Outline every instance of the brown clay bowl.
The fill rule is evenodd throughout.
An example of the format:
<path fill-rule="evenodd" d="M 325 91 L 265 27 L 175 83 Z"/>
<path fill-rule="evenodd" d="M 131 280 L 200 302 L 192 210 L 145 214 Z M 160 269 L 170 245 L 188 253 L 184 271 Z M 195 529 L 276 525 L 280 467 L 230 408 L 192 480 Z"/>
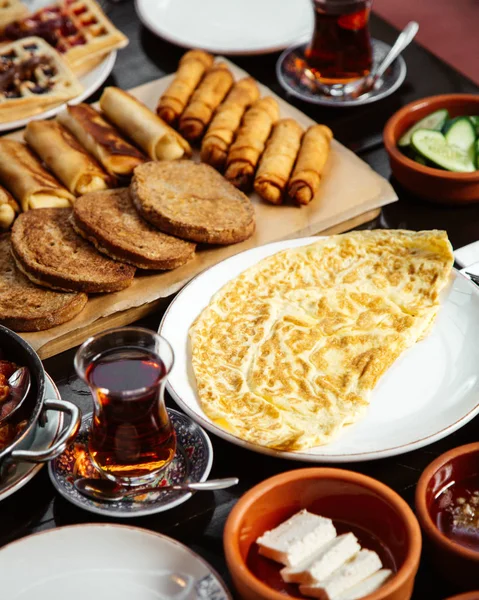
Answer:
<path fill-rule="evenodd" d="M 445 600 L 479 600 L 479 591 L 472 591 L 474 592 L 470 592 L 452 597 L 451 597 Z"/>
<path fill-rule="evenodd" d="M 425 98 L 408 104 L 394 114 L 388 121 L 385 127 L 383 136 L 385 147 L 388 153 L 391 167 L 394 176 L 407 190 L 420 197 L 434 202 L 446 204 L 463 204 L 479 202 L 479 170 L 471 173 L 455 173 L 422 165 L 405 156 L 397 146 L 397 141 L 411 126 L 424 117 L 439 109 L 448 109 L 451 117 L 463 115 L 479 115 L 479 95 L 465 94 L 444 94 Z"/>
<path fill-rule="evenodd" d="M 479 582 L 479 552 L 461 545 L 451 540 L 438 528 L 431 515 L 431 510 L 435 496 L 449 484 L 453 482 L 459 482 L 479 474 L 479 443 L 474 443 L 453 449 L 440 456 L 425 469 L 418 482 L 416 489 L 416 514 L 423 530 L 427 537 L 430 555 L 442 576 L 462 590 L 473 590 L 478 588 Z"/>
<path fill-rule="evenodd" d="M 224 532 L 224 545 L 227 564 L 237 591 L 243 600 L 283 600 L 301 597 L 296 586 L 285 587 L 279 575 L 279 566 L 258 555 L 255 540 L 267 530 L 275 527 L 298 511 L 304 508 L 314 513 L 333 519 L 339 533 L 354 531 L 363 547 L 377 550 L 383 560 L 383 565 L 391 567 L 397 572 L 381 589 L 365 597 L 364 600 L 410 600 L 420 559 L 421 547 L 421 535 L 419 525 L 411 509 L 401 497 L 385 485 L 369 477 L 345 470 L 328 468 L 307 468 L 290 471 L 265 480 L 242 496 L 229 515 Z"/>

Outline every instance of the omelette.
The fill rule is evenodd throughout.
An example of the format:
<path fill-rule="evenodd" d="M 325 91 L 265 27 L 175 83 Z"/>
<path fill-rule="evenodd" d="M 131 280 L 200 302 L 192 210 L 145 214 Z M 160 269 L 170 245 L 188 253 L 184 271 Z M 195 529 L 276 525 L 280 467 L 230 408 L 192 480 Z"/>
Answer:
<path fill-rule="evenodd" d="M 191 354 L 199 398 L 205 414 L 220 427 L 249 442 L 281 450 L 296 451 L 328 443 L 346 426 L 357 422 L 367 411 L 372 391 L 381 377 L 405 350 L 428 334 L 440 306 L 440 292 L 448 282 L 453 262 L 452 248 L 444 231 L 371 230 L 354 232 L 323 238 L 310 245 L 285 250 L 262 260 L 233 279 L 217 292 L 190 328 Z"/>

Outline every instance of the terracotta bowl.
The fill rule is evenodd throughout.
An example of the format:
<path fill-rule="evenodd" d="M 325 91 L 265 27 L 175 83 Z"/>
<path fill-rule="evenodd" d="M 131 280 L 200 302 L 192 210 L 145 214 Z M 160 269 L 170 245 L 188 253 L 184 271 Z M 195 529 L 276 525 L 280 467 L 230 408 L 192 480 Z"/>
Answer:
<path fill-rule="evenodd" d="M 471 173 L 455 173 L 422 165 L 405 156 L 397 146 L 397 141 L 411 126 L 424 117 L 439 109 L 448 109 L 451 117 L 463 115 L 479 115 L 479 95 L 465 94 L 447 94 L 428 97 L 408 104 L 394 114 L 387 123 L 384 130 L 384 143 L 389 156 L 391 168 L 394 176 L 407 190 L 418 196 L 434 202 L 446 204 L 467 203 L 479 202 L 479 170 Z"/>
<path fill-rule="evenodd" d="M 445 600 L 479 600 L 479 591 L 472 591 L 474 592 L 470 592 L 452 597 L 451 597 Z"/>
<path fill-rule="evenodd" d="M 412 511 L 403 499 L 385 485 L 369 477 L 345 470 L 325 468 L 307 468 L 287 472 L 267 479 L 242 496 L 229 515 L 225 528 L 224 541 L 226 560 L 235 586 L 243 600 L 282 600 L 301 597 L 296 586 L 285 587 L 279 574 L 280 566 L 258 555 L 255 540 L 266 531 L 275 527 L 304 507 L 314 513 L 333 519 L 339 533 L 353 531 L 357 536 L 361 545 L 378 551 L 385 566 L 391 567 L 397 572 L 381 589 L 367 596 L 363 600 L 410 600 L 420 559 L 421 547 L 421 535 L 419 525 Z"/>
<path fill-rule="evenodd" d="M 452 541 L 439 530 L 431 516 L 431 510 L 435 496 L 451 482 L 459 482 L 479 474 L 479 443 L 474 443 L 456 448 L 441 455 L 425 469 L 418 482 L 416 490 L 416 512 L 422 528 L 427 537 L 430 554 L 432 559 L 444 578 L 456 585 L 459 590 L 474 590 L 478 588 L 479 582 L 479 553 Z"/>

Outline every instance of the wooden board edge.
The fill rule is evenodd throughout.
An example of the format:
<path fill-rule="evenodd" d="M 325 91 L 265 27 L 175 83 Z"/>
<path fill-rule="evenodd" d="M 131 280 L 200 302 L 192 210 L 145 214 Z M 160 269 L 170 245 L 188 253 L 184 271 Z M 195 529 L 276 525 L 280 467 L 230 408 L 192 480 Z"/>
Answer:
<path fill-rule="evenodd" d="M 167 299 L 163 297 L 151 302 L 100 318 L 84 327 L 75 330 L 48 342 L 39 348 L 37 352 L 40 358 L 44 360 L 74 347 L 82 343 L 90 336 L 110 328 L 124 326 L 132 323 L 158 310 Z M 375 219 L 379 216 L 381 209 L 377 208 L 361 214 L 355 217 L 324 230 L 315 233 L 319 234 L 331 235 L 348 231 Z"/>

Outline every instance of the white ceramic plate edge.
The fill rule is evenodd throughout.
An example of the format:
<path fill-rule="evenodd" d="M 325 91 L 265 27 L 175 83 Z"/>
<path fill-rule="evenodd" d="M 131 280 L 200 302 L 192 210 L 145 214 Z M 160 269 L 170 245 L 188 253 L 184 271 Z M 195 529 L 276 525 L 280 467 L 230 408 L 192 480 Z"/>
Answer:
<path fill-rule="evenodd" d="M 10 484 L 10 486 L 3 489 L 0 486 L 0 501 L 5 499 L 17 491 L 25 485 L 44 467 L 46 463 L 39 463 L 37 464 L 33 464 L 30 470 L 26 474 Z M 61 400 L 60 394 L 55 384 L 49 375 L 46 374 L 47 381 L 51 386 L 56 397 L 56 399 Z M 64 418 L 61 412 L 59 416 L 58 424 L 54 439 L 56 438 L 63 425 Z M 47 387 L 45 390 L 45 397 L 47 397 Z"/>
<path fill-rule="evenodd" d="M 357 453 L 329 455 L 323 454 L 312 454 L 301 452 L 290 452 L 280 451 L 251 443 L 233 435 L 218 426 L 188 406 L 172 386 L 168 379 L 167 384 L 167 390 L 177 404 L 186 413 L 195 421 L 210 432 L 227 441 L 244 448 L 259 453 L 290 460 L 314 463 L 333 463 L 358 462 L 381 459 L 399 455 L 424 447 L 442 439 L 453 433 L 471 421 L 479 412 L 479 403 L 459 419 L 448 426 L 432 434 L 401 445 L 383 449 Z M 172 307 L 179 297 L 185 293 L 191 284 L 205 273 L 223 262 L 234 259 L 243 254 L 257 250 L 257 248 L 252 248 L 209 267 L 197 275 L 184 286 L 168 307 L 160 323 L 158 330 L 160 335 Z M 288 242 L 297 242 L 297 246 L 307 245 L 325 236 L 315 236 L 313 237 L 301 238 L 301 244 L 297 238 Z M 463 279 L 469 283 L 475 295 L 479 296 L 479 288 L 464 275 L 453 269 L 455 276 Z M 283 248 L 284 240 L 265 245 L 272 247 L 278 247 L 278 251 Z"/>
<path fill-rule="evenodd" d="M 82 102 L 94 93 L 105 81 L 113 69 L 116 59 L 117 51 L 113 51 L 105 57 L 103 61 L 92 70 L 93 72 L 96 68 L 99 72 L 98 77 L 87 86 L 81 94 L 65 103 L 61 104 L 41 113 L 32 115 L 28 117 L 19 120 L 2 123 L 0 125 L 0 132 L 5 132 L 26 126 L 30 121 L 42 119 L 47 119 L 55 116 L 64 109 L 67 104 L 77 104 Z M 88 72 L 83 76 L 79 78 L 81 82 L 84 78 L 89 76 L 92 72 Z"/>
<path fill-rule="evenodd" d="M 259 55 L 277 52 L 285 49 L 304 37 L 303 33 L 285 42 L 275 45 L 252 49 L 245 48 L 227 49 L 216 45 L 201 44 L 201 49 L 214 54 L 237 56 Z M 135 0 L 135 10 L 142 24 L 154 34 L 168 42 L 186 49 L 194 47 L 189 45 L 187 41 L 169 33 L 164 29 L 158 26 L 149 19 L 143 9 L 143 2 L 140 0 Z"/>

